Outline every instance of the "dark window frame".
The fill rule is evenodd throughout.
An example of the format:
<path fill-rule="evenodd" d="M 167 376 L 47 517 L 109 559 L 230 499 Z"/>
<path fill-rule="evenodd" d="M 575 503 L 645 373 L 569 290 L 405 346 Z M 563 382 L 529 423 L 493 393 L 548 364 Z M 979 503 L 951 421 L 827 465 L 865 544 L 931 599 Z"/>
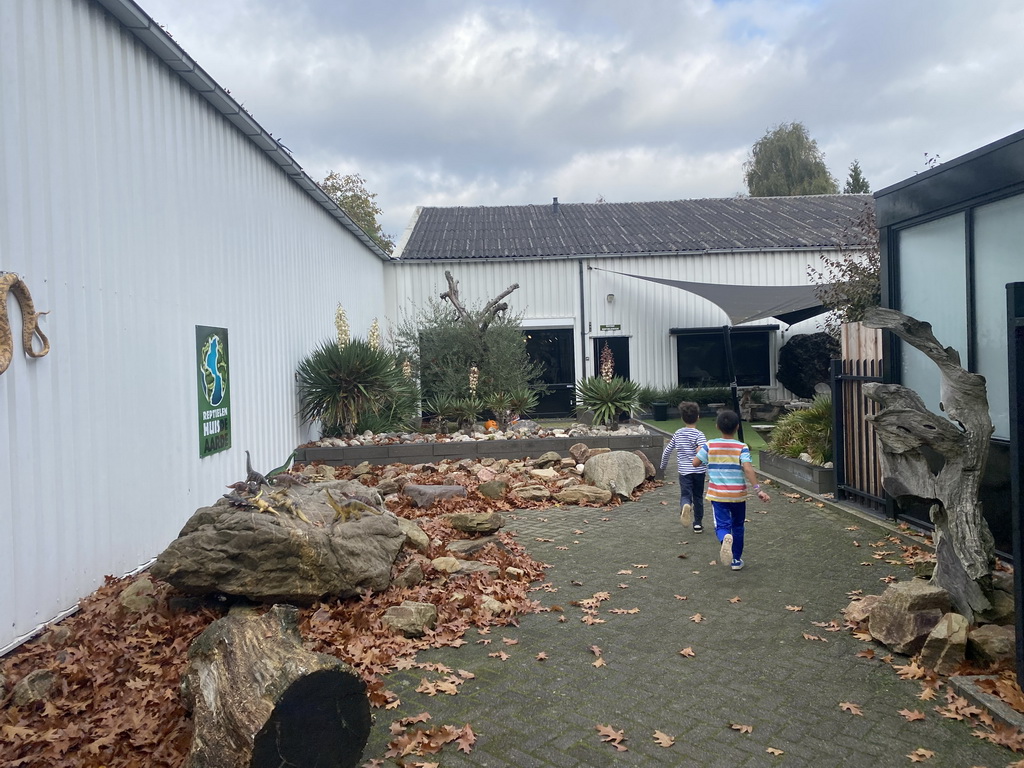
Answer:
<path fill-rule="evenodd" d="M 676 378 L 678 384 L 689 387 L 724 386 L 731 384 L 726 357 L 725 336 L 728 328 L 732 346 L 737 386 L 771 386 L 774 381 L 772 358 L 774 334 L 780 327 L 777 323 L 756 326 L 680 328 L 671 328 L 668 333 L 676 337 Z M 696 356 L 692 351 L 694 338 L 704 347 Z M 709 375 L 700 377 L 689 372 L 699 370 Z M 687 349 L 687 339 L 691 339 L 691 347 Z M 689 363 L 694 365 L 684 370 L 684 365 Z"/>

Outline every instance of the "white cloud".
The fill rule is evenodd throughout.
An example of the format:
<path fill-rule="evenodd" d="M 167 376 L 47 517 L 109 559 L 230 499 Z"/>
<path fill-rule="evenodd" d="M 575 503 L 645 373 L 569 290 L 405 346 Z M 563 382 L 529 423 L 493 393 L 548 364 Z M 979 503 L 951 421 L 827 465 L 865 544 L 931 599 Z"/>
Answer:
<path fill-rule="evenodd" d="M 1017 39 L 1024 24 L 1024 6 L 1013 0 L 968 4 L 952 0 L 728 0 L 650 0 L 628 4 L 615 0 L 510 0 L 362 3 L 328 0 L 282 3 L 272 0 L 142 0 L 145 9 L 170 29 L 177 41 L 284 143 L 315 178 L 332 169 L 363 174 L 384 210 L 384 230 L 400 234 L 416 205 L 468 205 L 593 200 L 600 194 L 610 201 L 725 196 L 743 191 L 742 164 L 752 143 L 778 122 L 802 121 L 824 151 L 833 173 L 841 182 L 855 157 L 876 190 L 924 169 L 924 151 L 947 160 L 1024 127 L 1024 48 Z"/>

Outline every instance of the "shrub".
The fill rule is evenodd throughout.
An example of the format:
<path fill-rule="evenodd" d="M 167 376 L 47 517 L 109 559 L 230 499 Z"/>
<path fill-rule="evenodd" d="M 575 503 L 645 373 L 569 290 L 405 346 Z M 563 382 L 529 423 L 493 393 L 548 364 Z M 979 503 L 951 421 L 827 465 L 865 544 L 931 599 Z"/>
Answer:
<path fill-rule="evenodd" d="M 822 333 L 794 335 L 779 351 L 779 365 L 777 373 L 777 380 L 799 397 L 809 398 L 815 396 L 815 385 L 830 381 L 830 362 L 833 357 L 838 357 L 840 353 L 840 344 L 830 334 Z"/>
<path fill-rule="evenodd" d="M 816 464 L 824 464 L 832 460 L 833 438 L 833 422 L 832 401 L 830 396 L 821 395 L 816 397 L 810 407 L 787 414 L 778 420 L 767 443 L 767 449 L 772 453 L 797 459 L 801 453 L 808 453 Z"/>
<path fill-rule="evenodd" d="M 632 413 L 638 406 L 639 384 L 619 377 L 614 377 L 608 380 L 596 375 L 577 382 L 576 389 L 578 402 L 577 411 L 590 410 L 594 412 L 595 423 L 615 425 L 620 413 Z"/>
<path fill-rule="evenodd" d="M 441 303 L 432 300 L 425 309 L 405 318 L 396 333 L 395 347 L 410 359 L 424 395 L 430 398 L 446 395 L 457 399 L 475 396 L 485 399 L 495 393 L 508 393 L 525 388 L 538 389 L 537 383 L 542 372 L 541 367 L 529 360 L 519 317 L 498 316 L 482 332 Z M 477 369 L 475 392 L 471 391 L 469 373 L 475 365 Z"/>

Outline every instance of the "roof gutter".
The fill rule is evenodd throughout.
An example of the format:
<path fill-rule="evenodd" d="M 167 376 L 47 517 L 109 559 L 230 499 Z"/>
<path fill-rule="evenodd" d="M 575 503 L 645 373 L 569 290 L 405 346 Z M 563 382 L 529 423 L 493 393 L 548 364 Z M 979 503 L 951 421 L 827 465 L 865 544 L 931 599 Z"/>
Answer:
<path fill-rule="evenodd" d="M 290 178 L 346 229 L 354 235 L 383 261 L 390 261 L 391 257 L 329 196 L 303 170 L 288 151 L 267 131 L 206 72 L 150 17 L 132 0 L 91 0 L 118 21 L 122 26 L 261 150 Z"/>

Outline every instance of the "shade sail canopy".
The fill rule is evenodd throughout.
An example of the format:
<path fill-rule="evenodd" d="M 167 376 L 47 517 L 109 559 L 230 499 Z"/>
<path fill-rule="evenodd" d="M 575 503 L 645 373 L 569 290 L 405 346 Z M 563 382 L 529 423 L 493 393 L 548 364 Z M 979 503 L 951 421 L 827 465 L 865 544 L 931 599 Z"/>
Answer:
<path fill-rule="evenodd" d="M 797 286 L 780 286 L 774 285 L 754 286 L 691 282 L 624 273 L 594 268 L 604 271 L 683 289 L 700 296 L 715 304 L 727 314 L 732 325 L 737 325 L 756 320 L 772 317 L 790 325 L 828 311 L 816 294 L 820 287 L 811 285 Z"/>

